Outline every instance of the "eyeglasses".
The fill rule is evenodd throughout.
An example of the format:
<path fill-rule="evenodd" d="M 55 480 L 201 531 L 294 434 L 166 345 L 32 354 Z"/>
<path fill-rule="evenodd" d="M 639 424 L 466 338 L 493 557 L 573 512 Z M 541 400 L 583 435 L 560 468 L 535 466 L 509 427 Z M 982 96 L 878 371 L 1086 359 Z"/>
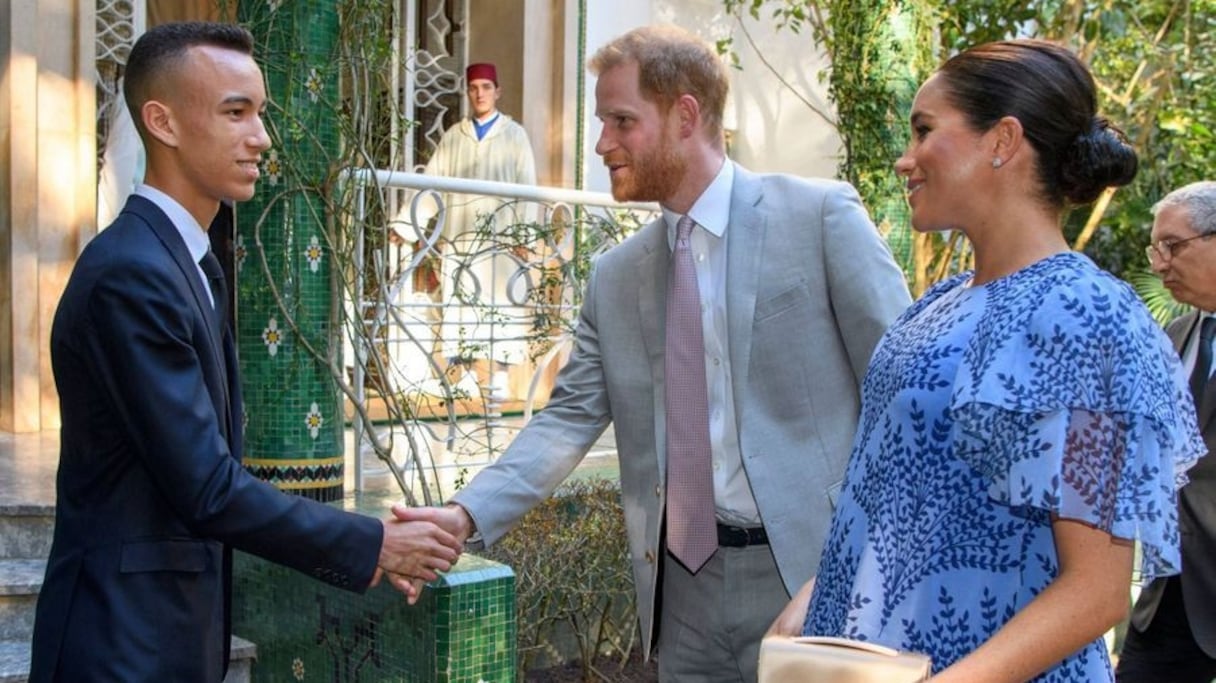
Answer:
<path fill-rule="evenodd" d="M 1145 253 L 1150 265 L 1156 262 L 1162 262 L 1171 260 L 1182 245 L 1192 241 L 1204 239 L 1212 236 L 1216 233 L 1206 233 L 1178 240 L 1168 239 L 1164 239 L 1145 247 Z"/>

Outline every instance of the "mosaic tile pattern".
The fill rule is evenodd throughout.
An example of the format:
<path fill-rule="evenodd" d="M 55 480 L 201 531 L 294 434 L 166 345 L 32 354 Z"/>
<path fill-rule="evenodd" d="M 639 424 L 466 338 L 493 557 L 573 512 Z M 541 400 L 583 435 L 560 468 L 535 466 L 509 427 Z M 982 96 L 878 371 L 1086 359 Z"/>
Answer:
<path fill-rule="evenodd" d="M 339 480 L 343 477 L 344 460 L 342 456 L 334 458 L 307 460 L 290 460 L 245 458 L 242 463 L 248 471 L 258 478 L 274 484 L 282 489 L 289 489 L 296 492 L 307 489 L 317 489 L 333 487 L 335 479 Z M 340 486 L 336 496 L 341 497 Z"/>
<path fill-rule="evenodd" d="M 266 118 L 274 148 L 264 156 L 261 181 L 254 199 L 237 206 L 238 282 L 238 341 L 246 406 L 245 454 L 253 472 L 283 489 L 323 501 L 342 498 L 342 418 L 338 390 L 328 370 L 330 356 L 341 352 L 331 324 L 335 319 L 330 291 L 331 263 L 325 229 L 327 212 L 323 194 L 331 164 L 339 150 L 339 135 L 334 114 L 338 93 L 338 62 L 334 57 L 338 32 L 337 4 L 329 0 L 294 0 L 290 2 L 241 3 L 238 16 L 255 36 L 255 54 L 265 73 L 271 101 Z"/>
<path fill-rule="evenodd" d="M 514 680 L 517 634 L 515 620 L 514 575 L 509 567 L 479 557 L 466 555 L 458 562 L 456 570 L 442 578 L 435 590 L 436 668 L 436 681 L 440 683 L 485 682 Z"/>
<path fill-rule="evenodd" d="M 345 683 L 381 681 L 408 681 L 412 683 L 511 683 L 514 679 L 517 654 L 513 571 L 507 566 L 466 554 L 449 573 L 427 587 L 420 601 L 411 608 L 399 594 L 384 583 L 361 596 L 328 586 L 302 574 L 242 553 L 235 553 L 233 631 L 257 645 L 257 659 L 252 672 L 252 681 L 339 681 Z"/>

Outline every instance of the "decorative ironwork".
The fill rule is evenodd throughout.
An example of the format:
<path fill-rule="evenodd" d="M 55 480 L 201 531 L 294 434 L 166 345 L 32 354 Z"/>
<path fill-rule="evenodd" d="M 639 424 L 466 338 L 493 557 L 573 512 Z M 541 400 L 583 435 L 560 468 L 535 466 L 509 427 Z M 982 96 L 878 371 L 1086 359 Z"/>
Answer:
<path fill-rule="evenodd" d="M 503 419 L 504 407 L 530 415 L 543 381 L 571 346 L 575 318 L 592 260 L 656 215 L 657 206 L 619 203 L 606 194 L 385 171 L 357 171 L 353 177 L 364 188 L 384 193 L 373 201 L 387 204 L 400 194 L 402 209 L 388 225 L 364 223 L 370 214 L 356 215 L 355 233 L 368 236 L 353 262 L 375 264 L 357 273 L 347 292 L 368 292 L 361 300 L 347 302 L 348 320 L 360 321 L 346 329 L 356 403 L 368 411 L 371 403 L 387 402 L 389 426 L 366 431 L 356 425 L 356 450 L 396 453 L 391 457 L 411 488 L 425 487 L 442 498 L 452 493 L 467 469 L 491 462 L 508 442 L 511 429 Z M 451 206 L 475 202 L 478 207 L 476 225 L 445 228 Z M 364 476 L 377 471 L 356 458 L 356 486 L 362 487 Z"/>
<path fill-rule="evenodd" d="M 460 119 L 463 94 L 462 75 L 467 58 L 466 35 L 467 0 L 404 0 L 403 15 L 417 20 L 407 22 L 404 33 L 405 55 L 403 68 L 410 72 L 409 86 L 403 93 L 403 110 L 413 121 L 413 158 L 406 161 L 414 166 L 424 165 L 435 149 L 445 130 Z"/>
<path fill-rule="evenodd" d="M 95 61 L 97 73 L 97 104 L 96 137 L 98 165 L 100 170 L 110 127 L 117 108 L 123 106 L 120 88 L 121 76 L 131 49 L 142 28 L 143 20 L 142 3 L 134 0 L 97 0 L 95 27 Z"/>

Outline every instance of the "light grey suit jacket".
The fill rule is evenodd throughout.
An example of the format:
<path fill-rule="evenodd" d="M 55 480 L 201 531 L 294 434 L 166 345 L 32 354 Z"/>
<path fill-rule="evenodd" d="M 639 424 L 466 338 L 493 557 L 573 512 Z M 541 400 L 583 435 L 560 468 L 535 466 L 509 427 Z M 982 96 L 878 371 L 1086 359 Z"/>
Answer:
<path fill-rule="evenodd" d="M 1212 454 L 1216 449 L 1216 377 L 1212 377 L 1205 386 L 1203 408 L 1198 410 L 1198 426 L 1209 451 L 1186 473 L 1190 481 L 1179 493 L 1179 521 L 1182 561 L 1181 579 L 1183 600 L 1193 636 L 1200 647 L 1209 657 L 1216 657 L 1216 545 L 1216 458 Z M 1146 630 L 1157 613 L 1167 580 L 1161 578 L 1147 586 L 1133 609 L 1132 623 L 1140 631 Z M 1198 311 L 1176 318 L 1167 326 L 1166 332 L 1180 353 L 1192 337 L 1198 335 L 1200 318 Z"/>
<path fill-rule="evenodd" d="M 728 338 L 738 435 L 743 464 L 785 585 L 791 594 L 814 573 L 851 445 L 859 411 L 859 387 L 873 350 L 885 329 L 911 301 L 902 274 L 850 185 L 838 182 L 753 174 L 736 165 L 727 242 L 727 298 Z M 666 228 L 661 217 L 598 258 L 587 288 L 571 357 L 559 376 L 549 404 L 523 429 L 500 459 L 479 474 L 452 498 L 468 511 L 486 543 L 493 543 L 567 477 L 611 421 L 615 426 L 624 507 L 643 645 L 648 653 L 657 621 L 655 600 L 665 495 L 664 334 L 669 249 Z"/>

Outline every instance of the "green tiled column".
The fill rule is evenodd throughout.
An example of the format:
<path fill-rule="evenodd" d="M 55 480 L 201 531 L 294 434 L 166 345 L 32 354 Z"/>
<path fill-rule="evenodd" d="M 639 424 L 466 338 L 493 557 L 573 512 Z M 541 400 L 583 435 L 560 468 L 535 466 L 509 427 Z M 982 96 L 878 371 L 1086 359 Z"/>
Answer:
<path fill-rule="evenodd" d="M 321 681 L 439 683 L 512 683 L 515 679 L 517 653 L 514 575 L 510 567 L 464 553 L 452 570 L 427 586 L 418 603 L 412 606 L 385 582 L 359 598 L 284 567 L 238 551 L 234 565 L 233 631 L 257 646 L 257 658 L 252 671 L 254 681 Z"/>
<path fill-rule="evenodd" d="M 343 418 L 338 390 L 328 370 L 329 361 L 311 356 L 303 342 L 322 355 L 338 355 L 341 347 L 333 327 L 336 318 L 331 292 L 332 255 L 328 246 L 323 188 L 339 146 L 336 109 L 340 102 L 336 53 L 338 18 L 335 0 L 255 0 L 240 2 L 238 17 L 255 35 L 255 55 L 266 76 L 270 104 L 265 118 L 274 147 L 263 156 L 262 175 L 255 198 L 238 207 L 236 246 L 238 275 L 238 341 L 245 399 L 245 465 L 252 473 L 288 491 L 327 501 L 343 496 Z"/>

